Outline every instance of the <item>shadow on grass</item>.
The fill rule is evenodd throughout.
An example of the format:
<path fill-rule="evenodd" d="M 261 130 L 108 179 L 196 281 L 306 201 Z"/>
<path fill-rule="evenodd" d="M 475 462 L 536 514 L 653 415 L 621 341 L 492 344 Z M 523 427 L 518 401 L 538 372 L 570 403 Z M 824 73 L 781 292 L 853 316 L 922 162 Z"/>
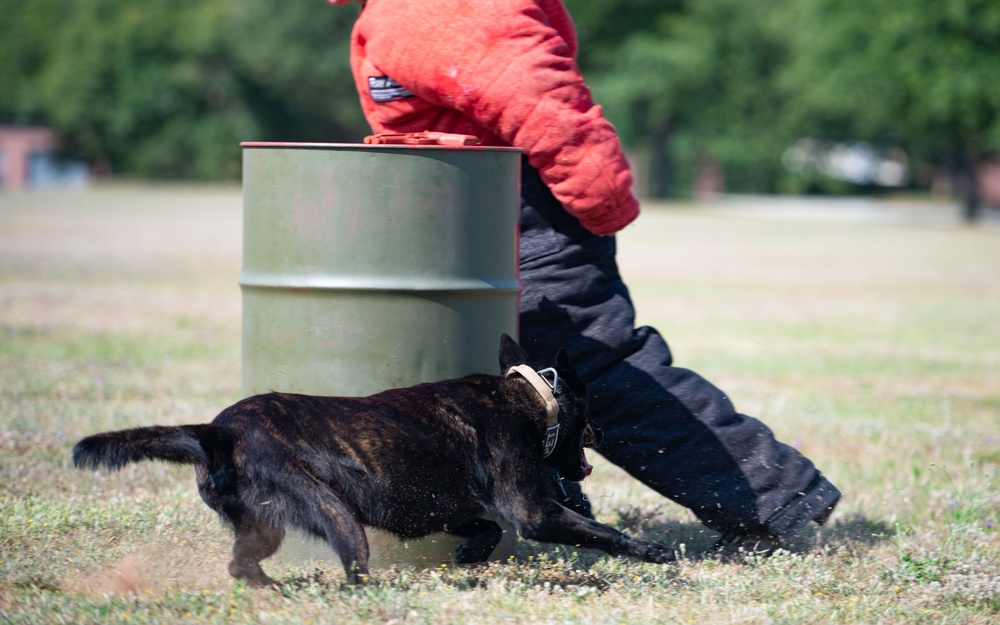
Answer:
<path fill-rule="evenodd" d="M 517 542 L 514 556 L 507 560 L 468 565 L 443 565 L 433 568 L 396 567 L 375 571 L 363 587 L 367 591 L 403 591 L 441 586 L 464 590 L 483 588 L 499 582 L 511 588 L 543 588 L 558 587 L 602 592 L 619 582 L 631 579 L 636 574 L 633 568 L 598 565 L 608 555 L 598 550 L 521 540 Z M 697 522 L 673 520 L 662 513 L 660 507 L 648 508 L 629 507 L 617 510 L 617 519 L 610 520 L 611 525 L 639 539 L 663 542 L 675 547 L 680 558 L 695 562 L 710 559 L 709 551 L 719 534 Z M 794 554 L 831 553 L 846 550 L 854 554 L 863 553 L 891 539 L 894 531 L 890 524 L 858 515 L 847 519 L 838 519 L 822 528 L 811 525 L 784 543 L 782 548 Z M 288 597 L 320 591 L 349 591 L 355 588 L 345 583 L 338 567 L 290 574 L 282 579 L 282 593 Z M 677 573 L 668 567 L 655 573 L 662 584 L 676 579 Z"/>
<path fill-rule="evenodd" d="M 614 527 L 639 539 L 666 543 L 677 551 L 679 557 L 698 561 L 712 558 L 711 549 L 721 534 L 695 521 L 682 521 L 669 518 L 662 510 L 665 506 L 649 507 L 625 507 L 617 509 L 617 520 L 604 520 Z M 877 546 L 891 540 L 895 532 L 894 526 L 884 521 L 857 515 L 849 518 L 836 519 L 822 527 L 811 524 L 795 535 L 782 540 L 782 548 L 794 554 L 827 553 L 845 550 L 855 554 L 865 553 Z M 533 555 L 537 557 L 542 554 L 565 555 L 567 547 L 520 542 L 518 552 L 519 559 Z M 587 550 L 587 560 L 593 563 L 605 555 L 600 551 Z"/>
<path fill-rule="evenodd" d="M 868 518 L 862 515 L 856 515 L 846 519 L 839 519 L 821 528 L 812 525 L 797 538 L 808 539 L 809 548 L 819 547 L 827 551 L 836 551 L 842 547 L 854 552 L 866 552 L 881 544 L 892 540 L 895 530 L 893 525 L 884 521 Z"/>
<path fill-rule="evenodd" d="M 418 590 L 424 592 L 440 587 L 468 591 L 485 588 L 498 584 L 511 589 L 542 588 L 586 589 L 601 592 L 612 586 L 616 581 L 613 576 L 593 570 L 592 565 L 600 557 L 573 557 L 565 560 L 559 555 L 540 552 L 538 556 L 476 564 L 425 568 L 405 566 L 374 571 L 364 584 L 357 586 L 348 584 L 339 570 L 315 568 L 311 571 L 296 572 L 279 579 L 281 594 L 287 598 L 334 592 L 349 592 L 376 593 L 384 591 L 403 592 Z"/>

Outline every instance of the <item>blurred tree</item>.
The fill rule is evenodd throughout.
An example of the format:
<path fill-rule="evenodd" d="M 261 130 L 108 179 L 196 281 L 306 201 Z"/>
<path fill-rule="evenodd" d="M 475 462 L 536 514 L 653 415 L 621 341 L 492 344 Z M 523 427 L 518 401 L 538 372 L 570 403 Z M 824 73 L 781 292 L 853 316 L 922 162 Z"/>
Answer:
<path fill-rule="evenodd" d="M 4 22 L 0 59 L 0 89 L 0 115 L 13 119 L 40 118 L 57 127 L 70 149 L 93 160 L 105 162 L 118 173 L 157 178 L 232 178 L 240 174 L 239 140 L 325 141 L 358 139 L 364 129 L 347 60 L 348 36 L 357 10 L 293 3 L 279 7 L 264 0 L 148 0 L 140 5 L 128 0 L 94 0 L 84 3 L 69 3 L 64 0 L 33 0 L 29 3 L 1 0 L 18 18 L 25 33 Z"/>
<path fill-rule="evenodd" d="M 232 4 L 225 35 L 232 57 L 232 69 L 244 85 L 245 99 L 260 127 L 259 140 L 302 141 L 359 141 L 370 131 L 360 109 L 349 62 L 350 35 L 358 10 L 358 5 L 330 7 L 321 3 L 295 2 L 278 5 L 272 0 L 227 0 Z"/>
<path fill-rule="evenodd" d="M 61 16 L 66 22 L 59 37 L 53 41 L 50 59 L 39 80 L 46 103 L 46 113 L 71 147 L 90 158 L 105 162 L 118 172 L 156 178 L 212 178 L 236 176 L 239 165 L 236 139 L 256 132 L 257 125 L 243 101 L 239 83 L 229 69 L 227 50 L 219 35 L 228 13 L 225 2 L 198 0 L 148 0 L 142 4 L 124 0 L 93 0 L 66 6 Z"/>
<path fill-rule="evenodd" d="M 783 77 L 783 86 L 796 96 L 787 110 L 801 132 L 829 139 L 861 139 L 898 143 L 915 160 L 945 165 L 952 174 L 954 192 L 963 198 L 967 217 L 972 220 L 980 210 L 976 168 L 986 154 L 1000 148 L 1000 4 L 994 0 L 940 0 L 930 3 L 915 0 L 873 0 L 859 5 L 834 0 L 813 0 L 794 4 L 794 27 L 789 29 L 792 53 Z"/>
<path fill-rule="evenodd" d="M 861 5 L 825 0 L 565 0 L 579 31 L 581 68 L 627 145 L 648 156 L 652 195 L 681 194 L 699 166 L 708 162 L 722 166 L 729 190 L 775 191 L 788 179 L 780 163 L 782 153 L 797 137 L 887 143 L 903 147 L 912 159 L 950 168 L 971 216 L 977 210 L 975 164 L 1000 145 L 1000 82 L 995 79 L 1000 57 L 1000 4 L 994 0 L 875 0 Z M 358 141 L 366 132 L 348 65 L 349 34 L 359 7 L 292 2 L 279 7 L 271 0 L 93 0 L 0 0 L 0 120 L 49 122 L 83 156 L 108 162 L 116 172 L 161 178 L 218 178 L 238 175 L 240 140 Z"/>
<path fill-rule="evenodd" d="M 670 31 L 669 22 L 672 16 L 682 12 L 689 0 L 605 0 L 601 2 L 593 2 L 589 0 L 563 0 L 571 14 L 577 31 L 579 42 L 578 62 L 584 74 L 606 71 L 616 66 L 622 44 L 631 37 L 640 34 L 662 34 Z"/>
<path fill-rule="evenodd" d="M 685 9 L 686 0 L 610 0 L 595 3 L 582 0 L 565 0 L 574 19 L 580 43 L 579 64 L 599 103 L 606 107 L 606 115 L 615 125 L 625 144 L 647 150 L 650 156 L 649 171 L 650 187 L 647 191 L 654 197 L 664 197 L 670 194 L 674 176 L 674 163 L 671 157 L 671 138 L 683 114 L 682 94 L 686 69 L 683 58 L 678 58 L 672 46 L 675 22 Z"/>
<path fill-rule="evenodd" d="M 703 163 L 719 163 L 731 185 L 746 191 L 773 191 L 781 171 L 780 156 L 789 139 L 781 122 L 782 96 L 775 88 L 776 76 L 786 57 L 784 10 L 789 0 L 700 0 L 653 3 L 637 16 L 612 18 L 601 16 L 599 33 L 603 38 L 590 58 L 594 60 L 595 78 L 591 81 L 598 99 L 607 104 L 609 117 L 615 122 L 627 144 L 646 147 L 650 155 L 650 194 L 656 198 L 682 193 L 676 184 L 678 177 L 690 179 Z M 628 4 L 614 7 L 618 14 L 628 14 Z M 581 28 L 581 40 L 589 31 Z M 584 49 L 591 43 L 583 39 Z"/>
<path fill-rule="evenodd" d="M 35 122 L 44 118 L 45 104 L 36 79 L 45 66 L 50 54 L 50 46 L 58 37 L 66 22 L 52 18 L 65 10 L 66 0 L 34 0 L 27 2 L 20 0 L 0 0 L 0 15 L 4 16 L 0 23 L 0 120 L 17 123 Z"/>
<path fill-rule="evenodd" d="M 785 99 L 776 86 L 778 72 L 787 59 L 786 30 L 784 11 L 790 0 L 700 0 L 678 21 L 675 39 L 676 56 L 688 66 L 682 93 L 687 105 L 685 126 L 677 132 L 675 153 L 693 169 L 708 161 L 721 164 L 728 187 L 745 192 L 774 192 L 782 174 L 781 155 L 792 137 L 782 115 Z"/>

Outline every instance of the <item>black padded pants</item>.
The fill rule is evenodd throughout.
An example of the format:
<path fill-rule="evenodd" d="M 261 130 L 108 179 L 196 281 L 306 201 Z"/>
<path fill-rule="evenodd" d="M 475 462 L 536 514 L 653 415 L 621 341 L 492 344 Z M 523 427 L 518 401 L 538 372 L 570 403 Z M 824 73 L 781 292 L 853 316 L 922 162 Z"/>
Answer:
<path fill-rule="evenodd" d="M 706 526 L 719 531 L 792 533 L 814 519 L 822 521 L 841 495 L 799 451 L 776 440 L 770 430 L 757 419 L 737 413 L 727 395 L 694 372 L 673 366 L 670 349 L 655 329 L 634 326 L 634 308 L 615 262 L 615 238 L 592 235 L 564 210 L 530 166 L 522 166 L 520 339 L 530 358 L 543 362 L 564 346 L 589 387 L 592 417 L 605 433 L 599 453 L 653 489 L 693 511 Z"/>

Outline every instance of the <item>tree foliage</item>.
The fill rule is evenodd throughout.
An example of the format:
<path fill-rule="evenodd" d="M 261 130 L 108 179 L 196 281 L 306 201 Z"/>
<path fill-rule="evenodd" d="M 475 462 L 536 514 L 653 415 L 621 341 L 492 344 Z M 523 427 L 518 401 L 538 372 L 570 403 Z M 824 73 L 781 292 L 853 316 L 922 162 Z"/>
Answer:
<path fill-rule="evenodd" d="M 566 0 L 580 33 L 580 67 L 629 147 L 649 156 L 646 167 L 654 195 L 684 194 L 696 170 L 707 162 L 722 166 L 729 190 L 772 191 L 789 188 L 793 177 L 781 165 L 782 152 L 798 138 L 809 137 L 832 142 L 863 141 L 905 149 L 912 162 L 949 168 L 974 210 L 975 164 L 1000 148 L 1000 80 L 1000 4 L 992 0 L 874 0 L 864 3 L 815 0 Z M 109 164 L 115 172 L 163 178 L 214 178 L 238 175 L 240 140 L 358 141 L 365 131 L 348 65 L 349 34 L 358 6 L 327 7 L 321 3 L 276 3 L 268 0 L 87 0 L 0 0 L 0 121 L 44 121 L 56 127 L 76 153 Z"/>
<path fill-rule="evenodd" d="M 67 2 L 56 0 L 34 0 L 30 3 L 16 0 L 0 0 L 0 15 L 5 16 L 0 22 L 0 121 L 20 123 L 29 123 L 42 116 L 46 107 L 36 79 L 43 71 L 51 54 L 49 45 L 60 38 L 62 28 L 67 22 L 53 18 Z"/>
<path fill-rule="evenodd" d="M 9 20 L 0 32 L 0 81 L 0 115 L 16 122 L 42 120 L 58 128 L 70 149 L 93 160 L 106 163 L 116 172 L 155 178 L 207 178 L 236 177 L 240 169 L 240 140 L 342 140 L 359 135 L 362 122 L 346 60 L 352 10 L 339 14 L 329 7 L 292 3 L 279 9 L 264 0 L 96 0 L 80 3 L 63 0 L 0 1 L 0 11 L 10 11 L 22 19 L 16 28 Z"/>
<path fill-rule="evenodd" d="M 139 4 L 112 0 L 92 0 L 69 5 L 70 19 L 53 45 L 50 59 L 38 83 L 47 103 L 46 112 L 52 123 L 62 131 L 73 148 L 135 174 L 166 178 L 189 176 L 215 177 L 234 174 L 232 161 L 225 153 L 233 137 L 255 129 L 235 77 L 227 70 L 225 45 L 216 34 L 225 20 L 224 5 L 191 0 L 154 1 Z"/>
<path fill-rule="evenodd" d="M 787 109 L 803 133 L 831 132 L 872 141 L 888 141 L 900 145 L 917 161 L 945 164 L 956 178 L 956 189 L 964 196 L 969 217 L 979 208 L 975 175 L 976 165 L 989 153 L 1000 149 L 1000 3 L 990 0 L 941 0 L 931 3 L 914 0 L 872 0 L 864 4 L 864 10 L 846 10 L 843 3 L 832 0 L 815 0 L 796 4 L 789 36 L 792 54 L 783 70 L 783 83 L 797 96 Z"/>
<path fill-rule="evenodd" d="M 782 93 L 775 88 L 777 71 L 787 53 L 777 9 L 785 1 L 749 2 L 743 0 L 701 0 L 662 15 L 655 29 L 633 36 L 623 43 L 612 65 L 595 79 L 595 89 L 609 104 L 609 115 L 623 121 L 623 135 L 632 143 L 645 142 L 651 151 L 652 194 L 667 195 L 674 191 L 672 182 L 677 172 L 689 179 L 698 165 L 710 161 L 725 164 L 729 180 L 745 190 L 772 191 L 780 165 L 780 155 L 788 139 L 781 124 Z"/>
<path fill-rule="evenodd" d="M 1000 4 L 986 0 L 944 0 L 932 4 L 913 0 L 880 0 L 855 4 L 826 0 L 697 0 L 664 2 L 652 15 L 644 2 L 632 19 L 612 15 L 629 12 L 629 2 L 589 3 L 577 0 L 570 7 L 600 27 L 581 29 L 582 47 L 593 46 L 596 52 L 581 55 L 581 62 L 609 115 L 629 142 L 650 151 L 654 195 L 678 192 L 673 179 L 689 177 L 694 168 L 709 160 L 723 165 L 729 188 L 744 191 L 775 191 L 794 184 L 781 165 L 781 154 L 798 137 L 815 137 L 834 142 L 865 141 L 904 148 L 914 164 L 946 165 L 956 178 L 955 189 L 965 194 L 970 215 L 977 206 L 975 172 L 977 163 L 1000 147 L 1000 82 L 995 79 L 1000 62 Z"/>
<path fill-rule="evenodd" d="M 306 141 L 360 141 L 367 132 L 368 127 L 361 113 L 348 61 L 350 34 L 358 10 L 356 5 L 330 7 L 322 3 L 294 2 L 277 5 L 273 0 L 224 0 L 230 6 L 225 35 L 232 54 L 233 71 L 239 75 L 246 91 L 246 97 L 260 125 L 259 140 Z"/>

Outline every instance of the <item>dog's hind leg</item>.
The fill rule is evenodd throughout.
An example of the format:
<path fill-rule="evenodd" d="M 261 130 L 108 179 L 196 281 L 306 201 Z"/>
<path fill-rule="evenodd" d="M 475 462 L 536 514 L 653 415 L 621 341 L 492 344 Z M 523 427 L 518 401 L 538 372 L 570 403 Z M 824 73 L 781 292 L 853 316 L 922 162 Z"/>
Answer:
<path fill-rule="evenodd" d="M 457 548 L 455 555 L 457 564 L 470 564 L 486 561 L 490 555 L 502 539 L 503 531 L 498 524 L 490 520 L 482 518 L 477 518 L 469 522 L 456 526 L 448 525 L 444 528 L 447 533 L 470 539 Z"/>
<path fill-rule="evenodd" d="M 302 528 L 319 538 L 326 540 L 329 545 L 338 555 L 342 563 L 348 583 L 357 585 L 367 580 L 368 574 L 369 544 L 362 525 L 355 512 L 348 507 L 335 493 L 324 489 L 313 489 L 311 495 L 315 496 L 315 500 L 308 502 L 302 502 L 302 510 L 309 509 L 312 513 L 306 521 L 307 526 Z"/>
<path fill-rule="evenodd" d="M 357 585 L 368 580 L 368 570 L 369 548 L 367 537 L 361 524 L 350 510 L 341 504 L 340 506 L 322 506 L 328 517 L 328 524 L 326 532 L 327 541 L 340 557 L 348 583 Z"/>
<path fill-rule="evenodd" d="M 233 558 L 229 564 L 229 572 L 234 578 L 245 580 L 250 586 L 261 587 L 278 584 L 267 575 L 259 565 L 260 561 L 274 554 L 280 546 L 284 536 L 284 530 L 272 528 L 255 519 L 244 519 L 235 526 L 236 539 L 233 548 Z"/>

